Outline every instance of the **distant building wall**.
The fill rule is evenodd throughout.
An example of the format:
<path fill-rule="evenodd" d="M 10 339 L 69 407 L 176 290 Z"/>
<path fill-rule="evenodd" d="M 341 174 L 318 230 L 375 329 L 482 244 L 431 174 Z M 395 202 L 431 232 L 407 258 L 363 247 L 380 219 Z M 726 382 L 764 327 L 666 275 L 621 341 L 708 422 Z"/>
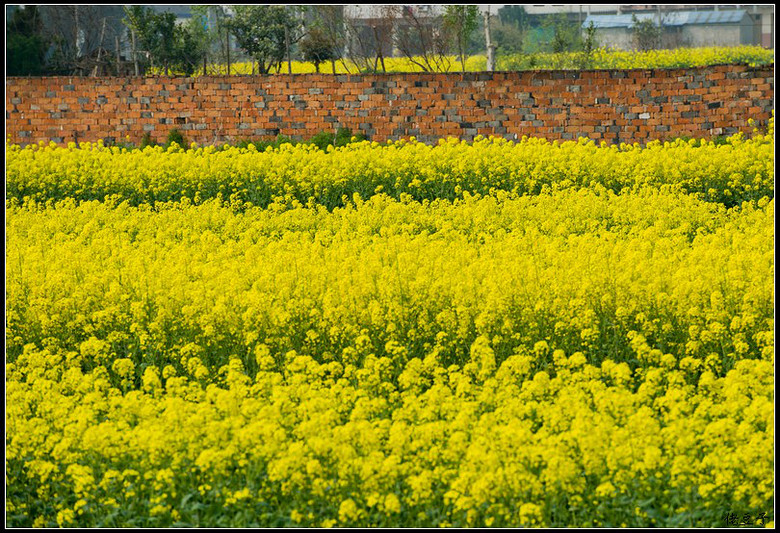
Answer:
<path fill-rule="evenodd" d="M 741 26 L 709 25 L 683 26 L 682 33 L 684 42 L 687 46 L 696 47 L 723 46 L 737 46 L 743 44 L 752 44 L 750 36 L 743 41 Z"/>
<path fill-rule="evenodd" d="M 605 28 L 596 30 L 596 39 L 601 47 L 603 47 L 624 50 L 631 50 L 635 48 L 634 36 L 631 32 L 623 28 Z"/>
<path fill-rule="evenodd" d="M 773 12 L 771 13 L 766 13 L 761 15 L 761 45 L 767 48 L 774 48 L 774 31 L 775 17 Z"/>
<path fill-rule="evenodd" d="M 319 74 L 177 78 L 154 77 L 142 78 L 6 78 L 6 130 L 11 142 L 23 144 L 52 140 L 61 144 L 73 141 L 140 142 L 145 133 L 162 143 L 173 128 L 180 130 L 188 141 L 206 144 L 275 138 L 278 133 L 300 139 L 344 126 L 378 141 L 416 136 L 422 142 L 433 142 L 445 136 L 470 140 L 479 135 L 494 135 L 516 140 L 525 135 L 560 141 L 585 137 L 610 143 L 639 142 L 683 136 L 702 137 L 751 131 L 749 118 L 765 124 L 773 111 L 774 66 L 757 68 L 740 65 L 724 65 L 699 68 L 583 71 L 544 71 L 444 74 L 329 75 Z"/>

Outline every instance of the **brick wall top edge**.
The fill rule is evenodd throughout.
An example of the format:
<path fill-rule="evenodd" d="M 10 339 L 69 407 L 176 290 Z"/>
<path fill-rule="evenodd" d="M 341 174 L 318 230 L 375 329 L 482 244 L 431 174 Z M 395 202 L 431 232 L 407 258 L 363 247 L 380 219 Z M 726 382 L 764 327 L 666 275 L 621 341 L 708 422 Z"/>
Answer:
<path fill-rule="evenodd" d="M 564 69 L 502 70 L 490 72 L 482 71 L 461 73 L 457 72 L 442 73 L 438 72 L 397 72 L 352 74 L 300 73 L 291 74 L 283 73 L 262 75 L 240 74 L 190 77 L 180 76 L 104 76 L 97 77 L 59 76 L 24 77 L 16 76 L 6 77 L 6 84 L 19 82 L 26 79 L 28 83 L 61 82 L 67 80 L 68 84 L 112 80 L 131 80 L 152 83 L 157 81 L 188 82 L 211 80 L 219 80 L 223 82 L 230 80 L 245 81 L 252 79 L 270 80 L 279 79 L 316 79 L 329 80 L 341 76 L 345 77 L 349 80 L 377 78 L 410 77 L 450 77 L 454 78 L 489 77 L 496 75 L 521 75 L 526 74 L 541 75 L 587 73 L 599 73 L 604 75 L 614 72 L 645 72 L 702 71 L 713 69 L 740 67 L 746 71 L 774 71 L 774 63 L 757 66 L 752 66 L 741 63 L 721 63 L 702 66 L 680 67 L 664 67 L 621 69 Z"/>

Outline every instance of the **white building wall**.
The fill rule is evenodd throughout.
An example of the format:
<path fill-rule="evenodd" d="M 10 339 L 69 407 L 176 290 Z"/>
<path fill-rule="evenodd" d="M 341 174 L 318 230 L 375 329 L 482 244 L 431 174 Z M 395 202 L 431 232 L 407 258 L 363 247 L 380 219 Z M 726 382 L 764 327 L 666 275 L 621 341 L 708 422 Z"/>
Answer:
<path fill-rule="evenodd" d="M 632 34 L 624 29 L 620 28 L 614 29 L 600 29 L 596 31 L 596 39 L 599 45 L 606 48 L 613 48 L 623 50 L 631 50 L 635 48 Z"/>
<path fill-rule="evenodd" d="M 724 46 L 737 46 L 741 44 L 741 30 L 740 26 L 723 25 L 699 25 L 695 26 L 684 26 L 682 33 L 682 37 L 686 46 L 695 47 Z"/>

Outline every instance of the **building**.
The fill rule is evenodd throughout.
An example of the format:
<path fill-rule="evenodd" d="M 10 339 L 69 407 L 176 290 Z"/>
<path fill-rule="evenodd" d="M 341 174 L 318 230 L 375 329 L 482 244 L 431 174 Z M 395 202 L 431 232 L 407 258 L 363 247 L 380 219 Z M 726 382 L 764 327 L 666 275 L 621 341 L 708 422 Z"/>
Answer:
<path fill-rule="evenodd" d="M 629 5 L 607 4 L 568 4 L 564 5 L 524 5 L 525 11 L 538 23 L 548 16 L 559 13 L 565 13 L 571 21 L 581 24 L 591 16 L 617 16 L 617 19 L 600 19 L 606 25 L 596 31 L 601 43 L 624 43 L 615 46 L 626 49 L 632 49 L 625 34 L 625 19 L 620 17 L 627 14 L 629 21 L 634 13 L 638 16 L 652 14 L 666 16 L 676 13 L 711 13 L 710 18 L 699 15 L 685 15 L 678 19 L 669 17 L 669 24 L 675 26 L 675 30 L 670 29 L 664 40 L 668 42 L 678 40 L 690 42 L 687 46 L 731 46 L 735 44 L 754 44 L 769 48 L 774 48 L 774 4 L 732 5 L 698 4 Z M 747 14 L 747 19 L 743 15 L 727 14 L 734 11 L 741 11 Z M 747 25 L 753 25 L 752 33 L 746 29 Z M 687 17 L 687 21 L 681 20 Z"/>
<path fill-rule="evenodd" d="M 633 29 L 636 21 L 649 21 L 661 29 L 659 48 L 722 46 L 755 45 L 762 44 L 761 26 L 746 10 L 740 9 L 731 10 L 691 11 L 662 11 L 626 14 L 590 14 L 581 25 L 583 30 L 592 24 L 596 30 L 596 39 L 602 46 L 628 50 L 637 48 L 636 34 Z"/>
<path fill-rule="evenodd" d="M 343 10 L 348 38 L 347 49 L 349 55 L 353 57 L 375 57 L 380 50 L 383 57 L 389 57 L 420 54 L 432 47 L 434 43 L 423 43 L 418 36 L 423 35 L 428 39 L 434 39 L 440 28 L 440 18 L 444 12 L 444 7 L 440 5 L 405 5 L 390 4 L 386 5 L 349 5 Z"/>

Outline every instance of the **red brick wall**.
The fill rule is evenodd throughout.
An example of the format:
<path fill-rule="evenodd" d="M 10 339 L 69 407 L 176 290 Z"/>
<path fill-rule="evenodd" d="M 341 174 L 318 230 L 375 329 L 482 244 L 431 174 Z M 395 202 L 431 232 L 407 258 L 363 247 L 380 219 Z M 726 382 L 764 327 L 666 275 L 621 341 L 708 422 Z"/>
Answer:
<path fill-rule="evenodd" d="M 705 137 L 751 130 L 749 119 L 765 124 L 773 109 L 774 66 L 756 68 L 736 65 L 722 65 L 698 68 L 600 71 L 548 71 L 442 74 L 331 75 L 319 74 L 178 78 L 90 78 L 86 77 L 6 78 L 6 130 L 11 142 L 25 144 L 49 139 L 59 143 L 103 140 L 138 143 L 147 131 L 156 142 L 164 142 L 170 129 L 178 128 L 188 140 L 203 144 L 274 138 L 278 133 L 300 139 L 344 126 L 378 141 L 414 136 L 427 143 L 448 135 L 470 140 L 477 135 L 496 135 L 514 139 L 527 135 L 563 140 L 584 136 L 609 142 L 638 142 L 682 136 Z"/>

